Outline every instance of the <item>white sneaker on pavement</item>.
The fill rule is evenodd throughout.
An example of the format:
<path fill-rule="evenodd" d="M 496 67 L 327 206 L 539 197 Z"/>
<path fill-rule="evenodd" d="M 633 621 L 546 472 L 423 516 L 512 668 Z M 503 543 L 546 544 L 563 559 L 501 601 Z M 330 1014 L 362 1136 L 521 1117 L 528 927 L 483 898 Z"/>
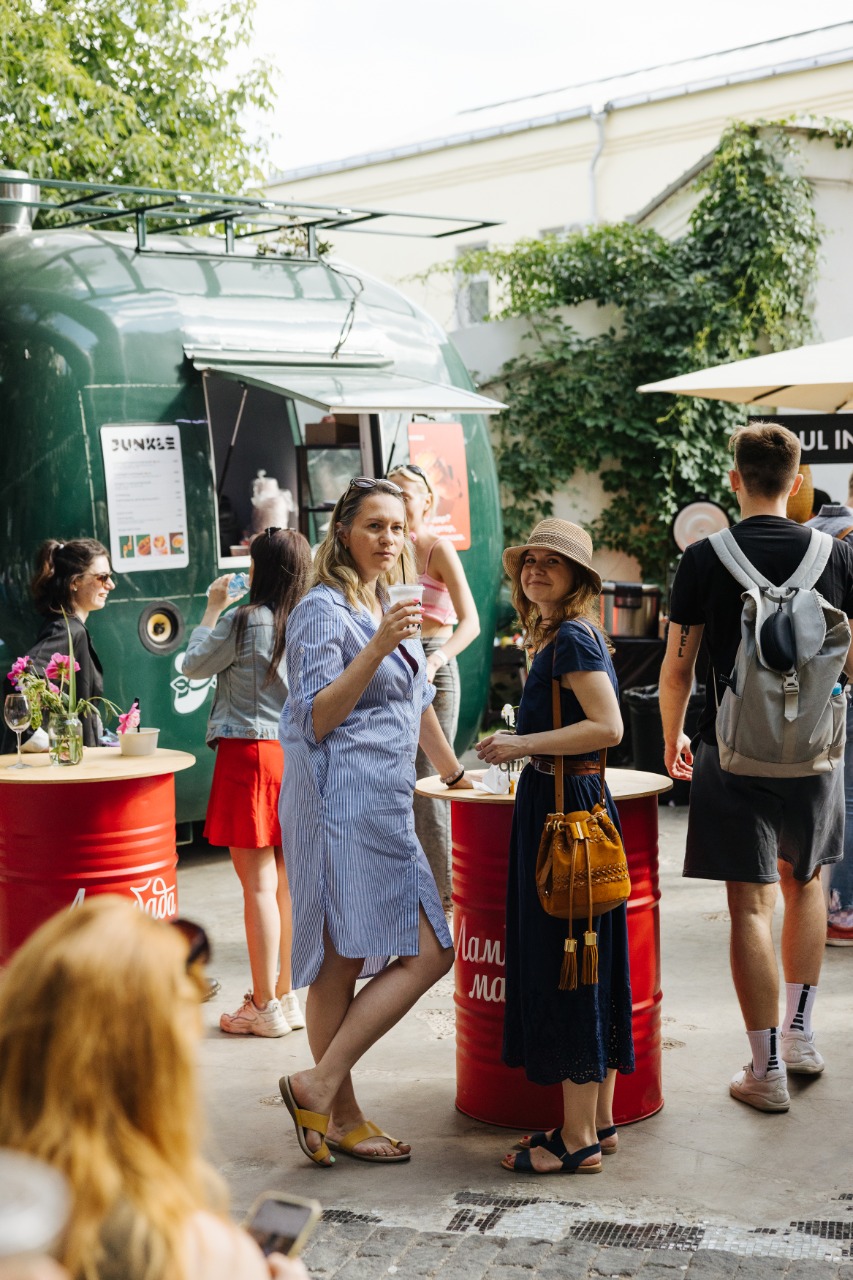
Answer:
<path fill-rule="evenodd" d="M 732 1078 L 730 1085 L 730 1092 L 733 1097 L 759 1110 L 769 1112 L 786 1112 L 789 1108 L 790 1100 L 786 1080 L 786 1071 L 781 1068 L 768 1071 L 765 1077 L 757 1078 L 754 1074 L 751 1062 Z"/>
<path fill-rule="evenodd" d="M 254 1004 L 251 990 L 245 995 L 243 1003 L 235 1013 L 222 1013 L 220 1020 L 220 1029 L 228 1034 L 251 1035 L 274 1038 L 283 1036 L 291 1031 L 291 1027 L 284 1015 L 280 1001 L 273 997 L 263 1008 L 259 1008 Z"/>
<path fill-rule="evenodd" d="M 781 1033 L 781 1056 L 786 1065 L 788 1072 L 813 1075 L 823 1073 L 825 1062 L 822 1056 L 817 1050 L 814 1043 L 814 1034 L 807 1035 L 801 1031 L 794 1030 Z"/>
<path fill-rule="evenodd" d="M 295 991 L 291 991 L 280 997 L 281 1006 L 285 1017 L 291 1029 L 296 1030 L 302 1029 L 306 1026 L 304 1014 L 300 1006 L 298 997 Z"/>

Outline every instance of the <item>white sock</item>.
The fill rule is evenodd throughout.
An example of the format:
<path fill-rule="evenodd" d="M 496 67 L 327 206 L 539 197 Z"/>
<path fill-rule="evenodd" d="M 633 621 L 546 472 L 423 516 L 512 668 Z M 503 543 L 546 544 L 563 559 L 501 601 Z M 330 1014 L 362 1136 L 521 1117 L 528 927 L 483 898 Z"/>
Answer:
<path fill-rule="evenodd" d="M 753 1073 L 757 1079 L 763 1079 L 769 1071 L 779 1069 L 780 1065 L 777 1042 L 778 1038 L 776 1027 L 766 1029 L 747 1032 L 752 1054 Z"/>
<path fill-rule="evenodd" d="M 786 1012 L 783 1026 L 786 1031 L 799 1031 L 808 1037 L 812 1035 L 811 1017 L 813 1007 L 817 993 L 817 985 L 811 984 L 786 983 Z"/>

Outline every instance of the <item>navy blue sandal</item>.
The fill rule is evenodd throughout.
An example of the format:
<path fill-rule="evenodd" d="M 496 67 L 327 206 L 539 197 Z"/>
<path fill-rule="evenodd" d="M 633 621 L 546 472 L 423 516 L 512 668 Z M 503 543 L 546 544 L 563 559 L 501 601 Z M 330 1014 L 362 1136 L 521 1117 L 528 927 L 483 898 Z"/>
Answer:
<path fill-rule="evenodd" d="M 571 1153 L 567 1151 L 559 1131 L 555 1131 L 551 1139 L 538 1144 L 557 1157 L 561 1162 L 561 1169 L 539 1171 L 533 1167 L 529 1150 L 524 1149 L 516 1155 L 512 1166 L 502 1166 L 513 1172 L 540 1174 L 547 1175 L 551 1173 L 560 1174 L 592 1174 L 601 1172 L 601 1162 L 590 1165 L 584 1165 L 584 1161 L 590 1157 L 602 1153 L 599 1142 Z"/>
<path fill-rule="evenodd" d="M 528 1145 L 520 1144 L 522 1150 L 528 1150 L 538 1146 L 547 1146 L 550 1140 L 547 1131 L 537 1131 L 531 1135 Z M 606 1128 L 596 1130 L 597 1139 L 600 1144 L 617 1135 L 617 1128 L 614 1124 Z M 609 1154 L 615 1153 L 616 1147 L 606 1148 L 602 1146 L 602 1154 Z M 556 1134 L 558 1130 L 553 1130 L 552 1137 Z"/>

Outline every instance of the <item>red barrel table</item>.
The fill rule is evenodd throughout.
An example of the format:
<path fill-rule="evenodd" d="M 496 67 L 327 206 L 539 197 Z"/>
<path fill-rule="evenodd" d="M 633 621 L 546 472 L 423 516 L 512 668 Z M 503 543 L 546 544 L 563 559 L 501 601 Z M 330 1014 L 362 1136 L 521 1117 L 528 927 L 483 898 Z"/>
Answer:
<path fill-rule="evenodd" d="M 83 762 L 75 766 L 52 765 L 47 754 L 26 754 L 27 770 L 9 769 L 17 757 L 0 755 L 0 964 L 42 923 L 59 910 L 71 908 L 91 894 L 116 893 L 132 898 L 144 912 L 166 920 L 177 913 L 174 774 L 196 763 L 193 754 L 165 748 L 145 757 L 123 757 L 117 748 L 85 748 Z"/>
<path fill-rule="evenodd" d="M 506 1067 L 501 1060 L 504 996 L 505 912 L 513 796 L 498 796 L 472 791 L 447 791 L 436 776 L 418 781 L 417 793 L 450 803 L 452 828 L 457 1078 L 456 1107 L 466 1115 L 491 1124 L 526 1130 L 551 1128 L 562 1124 L 562 1091 L 559 1085 L 545 1087 L 529 1082 L 522 1069 Z M 660 951 L 658 863 L 658 795 L 672 787 L 670 778 L 640 771 L 607 769 L 607 782 L 619 812 L 632 887 L 627 909 L 636 1070 L 632 1075 L 617 1075 L 613 1119 L 619 1125 L 646 1118 L 662 1108 Z"/>

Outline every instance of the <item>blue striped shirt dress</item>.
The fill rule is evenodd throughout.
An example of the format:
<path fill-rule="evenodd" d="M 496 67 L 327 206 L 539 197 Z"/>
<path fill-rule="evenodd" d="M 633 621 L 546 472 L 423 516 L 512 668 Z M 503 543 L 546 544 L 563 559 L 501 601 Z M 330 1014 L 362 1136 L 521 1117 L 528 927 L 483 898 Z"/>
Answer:
<path fill-rule="evenodd" d="M 424 651 L 419 639 L 402 642 L 409 660 L 397 649 L 383 660 L 351 714 L 319 744 L 314 737 L 312 711 L 314 696 L 340 676 L 376 632 L 377 624 L 369 612 L 352 608 L 341 592 L 320 584 L 309 591 L 288 618 L 286 656 L 289 693 L 282 712 L 279 735 L 284 750 L 285 767 L 279 806 L 283 847 L 293 904 L 293 984 L 299 988 L 314 982 L 322 962 L 324 921 L 339 956 L 366 959 L 360 977 L 377 974 L 392 956 L 416 955 L 419 948 L 419 905 L 423 908 L 442 947 L 453 945 L 435 882 L 414 830 L 413 805 L 416 754 L 422 714 L 436 694 L 426 679 Z"/>

